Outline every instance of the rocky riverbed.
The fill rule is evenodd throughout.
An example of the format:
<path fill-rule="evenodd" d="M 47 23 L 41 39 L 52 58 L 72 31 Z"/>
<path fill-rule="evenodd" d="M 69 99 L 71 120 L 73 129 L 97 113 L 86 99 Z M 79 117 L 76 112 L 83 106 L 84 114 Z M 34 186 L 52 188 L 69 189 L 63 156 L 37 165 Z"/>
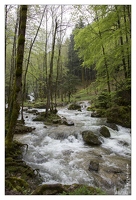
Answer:
<path fill-rule="evenodd" d="M 74 125 L 70 126 L 54 123 L 54 125 L 50 125 L 46 124 L 46 128 L 44 122 L 32 121 L 36 116 L 33 112 L 28 113 L 24 112 L 25 120 L 25 124 L 30 127 L 35 127 L 35 130 L 25 135 L 15 135 L 15 139 L 23 143 L 27 143 L 29 145 L 27 154 L 23 156 L 25 162 L 34 169 L 38 167 L 39 172 L 43 179 L 43 184 L 60 184 L 64 185 L 81 184 L 100 188 L 108 194 L 130 194 L 131 188 L 130 189 L 131 157 L 131 146 L 130 129 L 115 125 L 116 129 L 110 128 L 105 118 L 99 118 L 91 117 L 91 111 L 87 111 L 86 109 L 90 104 L 86 101 L 80 103 L 81 107 L 81 110 L 69 110 L 68 107 L 64 107 L 58 108 L 58 114 L 61 119 L 67 119 L 67 121 L 73 122 Z M 87 140 L 91 141 L 90 137 L 95 137 L 95 143 L 97 140 L 99 144 L 92 144 L 92 142 L 88 143 Z M 102 134 L 102 129 L 105 129 L 106 136 Z M 43 109 L 35 109 L 39 112 L 43 112 Z M 86 135 L 90 132 L 91 136 Z M 28 110 L 32 111 L 33 109 Z"/>

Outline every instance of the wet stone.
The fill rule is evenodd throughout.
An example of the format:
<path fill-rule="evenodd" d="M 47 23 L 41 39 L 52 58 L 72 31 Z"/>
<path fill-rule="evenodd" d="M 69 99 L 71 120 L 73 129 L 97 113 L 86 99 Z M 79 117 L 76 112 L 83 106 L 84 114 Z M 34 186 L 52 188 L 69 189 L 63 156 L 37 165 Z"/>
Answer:
<path fill-rule="evenodd" d="M 94 171 L 98 171 L 99 169 L 99 163 L 96 161 L 90 161 L 89 167 L 89 171 L 93 170 Z"/>

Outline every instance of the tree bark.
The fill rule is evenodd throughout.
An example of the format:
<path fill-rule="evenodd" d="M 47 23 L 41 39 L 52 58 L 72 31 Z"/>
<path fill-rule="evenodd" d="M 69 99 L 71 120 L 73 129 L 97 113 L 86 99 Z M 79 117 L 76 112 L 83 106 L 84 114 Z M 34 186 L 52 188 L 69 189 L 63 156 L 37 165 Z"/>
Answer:
<path fill-rule="evenodd" d="M 20 8 L 20 17 L 19 26 L 18 43 L 17 51 L 16 66 L 16 70 L 14 86 L 13 101 L 13 108 L 11 114 L 10 122 L 9 124 L 9 128 L 6 137 L 6 147 L 8 148 L 12 147 L 13 138 L 15 129 L 18 116 L 20 108 L 20 101 L 22 85 L 22 74 L 23 58 L 24 54 L 25 36 L 26 25 L 27 17 L 27 5 L 21 5 Z"/>
<path fill-rule="evenodd" d="M 50 107 L 51 112 L 53 108 L 52 102 L 53 104 L 52 99 L 52 83 L 53 69 L 54 52 L 55 46 L 55 41 L 57 29 L 57 20 L 56 20 L 54 33 L 53 38 L 52 48 L 51 55 L 50 68 L 49 79 L 47 87 L 48 87 L 47 92 L 47 97 L 46 112 L 46 116 L 48 116 L 48 111 Z"/>
<path fill-rule="evenodd" d="M 119 14 L 118 8 L 119 7 L 115 6 L 117 14 L 117 20 L 118 26 L 120 33 L 120 43 L 121 47 L 122 61 L 124 73 L 124 77 L 127 78 L 127 73 L 126 64 L 124 52 L 123 45 L 124 45 L 123 38 L 122 34 L 121 25 Z"/>
<path fill-rule="evenodd" d="M 103 42 L 101 48 L 102 46 L 102 52 L 104 57 L 104 61 L 106 73 L 107 85 L 109 94 L 110 96 L 111 90 L 110 85 L 110 81 L 109 74 L 108 65 L 106 57 L 106 55 L 104 46 Z M 102 35 L 99 27 L 98 25 L 99 35 L 99 36 L 102 41 Z M 97 12 L 96 10 L 97 21 L 98 21 L 98 17 Z"/>
<path fill-rule="evenodd" d="M 45 6 L 42 16 L 40 23 L 37 30 L 34 38 L 32 42 L 31 40 L 31 43 L 28 56 L 26 68 L 24 76 L 24 82 L 22 92 L 22 103 L 21 116 L 21 120 L 24 121 L 23 117 L 23 113 L 24 99 L 26 84 L 26 77 L 27 73 L 30 60 L 31 54 L 32 49 L 38 34 L 39 30 L 41 26 L 45 11 L 46 7 L 47 6 Z"/>
<path fill-rule="evenodd" d="M 16 46 L 17 34 L 19 22 L 19 7 L 18 5 L 17 12 L 17 18 L 15 26 L 14 37 L 13 45 L 12 50 L 11 64 L 10 73 L 9 87 L 8 98 L 8 125 L 9 123 L 11 114 L 12 106 L 13 106 L 12 103 L 13 90 L 12 86 L 14 83 L 15 76 L 16 64 Z"/>

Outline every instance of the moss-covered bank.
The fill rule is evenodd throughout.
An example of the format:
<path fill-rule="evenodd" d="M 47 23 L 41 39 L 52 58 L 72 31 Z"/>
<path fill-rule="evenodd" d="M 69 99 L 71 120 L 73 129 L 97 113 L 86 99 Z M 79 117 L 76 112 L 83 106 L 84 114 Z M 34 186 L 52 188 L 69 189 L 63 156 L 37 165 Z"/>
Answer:
<path fill-rule="evenodd" d="M 37 169 L 35 170 L 34 170 L 25 163 L 22 159 L 22 153 L 25 149 L 26 152 L 28 147 L 27 144 L 24 144 L 24 145 L 16 141 L 14 141 L 12 146 L 10 149 L 6 149 L 5 152 L 5 194 L 8 195 L 28 195 L 32 193 L 32 191 L 36 189 L 37 185 L 39 185 L 41 182 L 41 178 Z"/>

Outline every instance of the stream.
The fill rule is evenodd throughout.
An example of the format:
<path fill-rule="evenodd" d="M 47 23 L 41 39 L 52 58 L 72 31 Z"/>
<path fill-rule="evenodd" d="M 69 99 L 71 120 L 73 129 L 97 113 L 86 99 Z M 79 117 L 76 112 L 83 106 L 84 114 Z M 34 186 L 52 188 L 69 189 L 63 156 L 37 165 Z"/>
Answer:
<path fill-rule="evenodd" d="M 82 137 L 81 133 L 85 130 L 91 130 L 97 134 L 99 131 L 100 127 L 106 123 L 106 118 L 91 118 L 91 111 L 87 111 L 86 108 L 90 105 L 87 101 L 81 102 L 82 109 L 81 111 L 73 110 L 68 110 L 67 106 L 58 108 L 58 115 L 67 119 L 74 122 L 74 126 L 58 125 L 46 125 L 42 122 L 31 121 L 37 116 L 24 111 L 25 126 L 29 126 L 37 128 L 30 133 L 24 134 L 16 134 L 13 138 L 23 143 L 27 143 L 29 146 L 27 154 L 23 156 L 24 161 L 30 166 L 34 169 L 39 169 L 40 174 L 43 179 L 43 184 L 52 184 L 59 183 L 67 185 L 70 185 L 75 183 L 80 184 L 84 184 L 96 187 L 99 187 L 104 190 L 107 194 L 111 195 L 116 194 L 127 195 L 131 194 L 131 173 L 131 140 L 130 129 L 117 125 L 118 131 L 108 128 L 110 132 L 111 136 L 110 138 L 101 137 L 102 143 L 100 146 L 90 146 L 85 144 Z M 99 162 L 99 171 L 91 170 L 93 171 L 88 170 L 89 168 L 90 161 L 95 161 Z M 46 109 L 35 109 L 39 112 L 44 112 Z"/>

